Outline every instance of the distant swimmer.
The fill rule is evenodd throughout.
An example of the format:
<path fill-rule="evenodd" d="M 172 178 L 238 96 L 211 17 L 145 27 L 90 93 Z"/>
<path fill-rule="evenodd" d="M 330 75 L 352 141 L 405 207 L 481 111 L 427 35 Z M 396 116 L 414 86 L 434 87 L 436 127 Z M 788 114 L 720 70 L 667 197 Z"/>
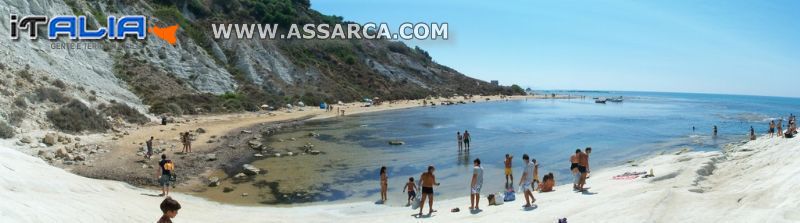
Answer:
<path fill-rule="evenodd" d="M 460 152 L 463 148 L 463 137 L 460 132 L 457 132 L 457 143 L 458 149 Z"/>
<path fill-rule="evenodd" d="M 713 128 L 713 136 L 716 137 L 718 132 L 718 129 L 716 125 L 714 125 Z"/>
<path fill-rule="evenodd" d="M 463 135 L 463 137 L 464 149 L 468 151 L 470 149 L 470 145 L 471 137 L 468 131 L 466 129 Z"/>

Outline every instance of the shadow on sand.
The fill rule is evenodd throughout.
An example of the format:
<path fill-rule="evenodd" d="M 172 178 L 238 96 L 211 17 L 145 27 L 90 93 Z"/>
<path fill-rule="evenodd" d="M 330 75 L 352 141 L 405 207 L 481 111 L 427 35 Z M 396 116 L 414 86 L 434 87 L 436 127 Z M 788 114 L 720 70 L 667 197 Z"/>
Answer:
<path fill-rule="evenodd" d="M 526 211 L 530 211 L 534 210 L 538 208 L 538 205 L 534 204 L 533 204 L 529 207 L 523 207 L 523 210 Z"/>

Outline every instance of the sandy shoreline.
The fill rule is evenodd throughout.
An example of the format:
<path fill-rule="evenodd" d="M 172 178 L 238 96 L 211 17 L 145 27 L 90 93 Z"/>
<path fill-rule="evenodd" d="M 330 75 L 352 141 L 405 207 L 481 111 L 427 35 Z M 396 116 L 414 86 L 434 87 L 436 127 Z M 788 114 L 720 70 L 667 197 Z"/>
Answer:
<path fill-rule="evenodd" d="M 142 126 L 133 126 L 117 130 L 117 134 L 105 134 L 93 140 L 83 140 L 87 143 L 107 146 L 108 151 L 91 158 L 91 165 L 65 165 L 59 162 L 52 163 L 76 174 L 93 178 L 122 181 L 141 187 L 156 189 L 155 169 L 159 158 L 145 161 L 137 152 L 143 147 L 143 143 L 151 136 L 155 137 L 155 148 L 164 150 L 168 157 L 180 163 L 182 180 L 180 180 L 177 191 L 190 192 L 199 192 L 207 189 L 208 179 L 213 176 L 225 179 L 233 176 L 242 164 L 257 160 L 251 156 L 255 153 L 245 145 L 250 137 L 260 140 L 264 132 L 280 128 L 281 123 L 297 121 L 337 118 L 336 111 L 328 112 L 315 106 L 307 106 L 301 109 L 296 107 L 291 112 L 285 109 L 276 111 L 202 116 L 189 116 L 177 118 L 175 122 L 164 126 L 153 123 Z M 392 103 L 385 102 L 380 106 L 363 107 L 361 103 L 347 103 L 343 105 L 334 105 L 336 110 L 341 107 L 347 115 L 422 107 L 423 100 L 409 100 Z M 543 99 L 543 96 L 513 96 L 509 97 L 491 96 L 475 96 L 469 100 L 459 99 L 440 99 L 426 100 L 427 104 L 434 103 L 439 106 L 446 101 L 473 103 L 495 102 L 509 100 Z M 177 133 L 190 131 L 195 135 L 192 154 L 180 154 L 181 147 Z M 216 157 L 216 161 L 207 161 L 206 156 L 213 153 Z M 205 133 L 197 134 L 199 128 L 203 129 Z M 219 169 L 224 169 L 227 174 L 221 173 Z M 265 155 L 273 152 L 264 150 Z"/>
<path fill-rule="evenodd" d="M 800 188 L 800 180 L 796 177 L 800 172 L 800 139 L 762 138 L 758 140 L 726 148 L 724 152 L 686 152 L 656 156 L 630 165 L 619 166 L 594 171 L 593 176 L 589 179 L 590 193 L 575 193 L 566 185 L 557 187 L 555 192 L 534 194 L 538 200 L 536 209 L 526 211 L 521 208 L 522 199 L 496 206 L 485 206 L 485 197 L 482 201 L 482 212 L 470 213 L 466 208 L 469 202 L 467 197 L 436 201 L 435 208 L 440 211 L 431 217 L 415 218 L 411 216 L 417 211 L 406 207 L 393 207 L 364 202 L 287 208 L 271 207 L 247 207 L 227 205 L 180 193 L 172 194 L 184 207 L 174 222 L 443 222 L 550 222 L 565 216 L 572 222 L 750 222 L 758 221 L 777 222 L 800 221 L 800 214 L 796 211 L 800 202 L 800 196 L 790 195 Z M 157 206 L 161 199 L 151 190 L 133 187 L 121 182 L 97 180 L 81 177 L 48 165 L 40 159 L 26 155 L 12 149 L 0 149 L 2 179 L 0 185 L 5 191 L 0 198 L 13 201 L 0 203 L 0 217 L 13 222 L 152 222 L 160 215 Z M 657 177 L 647 179 L 615 180 L 611 177 L 630 171 L 644 171 L 653 168 Z M 447 212 L 455 206 L 463 210 L 458 213 Z M 557 181 L 564 181 L 565 176 L 555 176 Z"/>

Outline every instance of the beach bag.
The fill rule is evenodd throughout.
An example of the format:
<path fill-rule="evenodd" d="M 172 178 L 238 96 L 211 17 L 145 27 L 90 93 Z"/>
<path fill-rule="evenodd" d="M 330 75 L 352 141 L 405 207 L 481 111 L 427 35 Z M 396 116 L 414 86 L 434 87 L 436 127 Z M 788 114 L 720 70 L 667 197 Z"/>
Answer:
<path fill-rule="evenodd" d="M 416 209 L 419 208 L 420 204 L 420 195 L 418 195 L 413 199 L 412 204 L 412 209 Z"/>
<path fill-rule="evenodd" d="M 499 193 L 496 193 L 494 197 L 495 197 L 495 205 L 500 205 L 504 204 L 504 201 L 505 197 L 501 192 L 497 192 Z"/>
<path fill-rule="evenodd" d="M 506 191 L 503 197 L 503 201 L 507 202 L 516 200 L 515 199 L 515 193 L 512 191 Z"/>
<path fill-rule="evenodd" d="M 175 170 L 174 169 L 175 167 L 173 162 L 171 161 L 167 161 L 164 165 L 164 169 L 171 172 Z"/>

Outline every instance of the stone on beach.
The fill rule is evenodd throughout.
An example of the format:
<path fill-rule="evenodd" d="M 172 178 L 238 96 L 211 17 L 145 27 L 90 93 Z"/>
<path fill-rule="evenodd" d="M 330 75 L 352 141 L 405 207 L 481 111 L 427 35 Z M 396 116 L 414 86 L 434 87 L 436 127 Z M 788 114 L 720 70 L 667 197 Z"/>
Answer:
<path fill-rule="evenodd" d="M 210 187 L 214 187 L 219 186 L 220 182 L 220 181 L 219 177 L 213 177 L 209 179 L 210 182 L 208 186 Z"/>
<path fill-rule="evenodd" d="M 261 170 L 258 168 L 250 164 L 245 164 L 241 167 L 243 167 L 243 172 L 247 175 L 255 175 L 259 174 Z"/>

